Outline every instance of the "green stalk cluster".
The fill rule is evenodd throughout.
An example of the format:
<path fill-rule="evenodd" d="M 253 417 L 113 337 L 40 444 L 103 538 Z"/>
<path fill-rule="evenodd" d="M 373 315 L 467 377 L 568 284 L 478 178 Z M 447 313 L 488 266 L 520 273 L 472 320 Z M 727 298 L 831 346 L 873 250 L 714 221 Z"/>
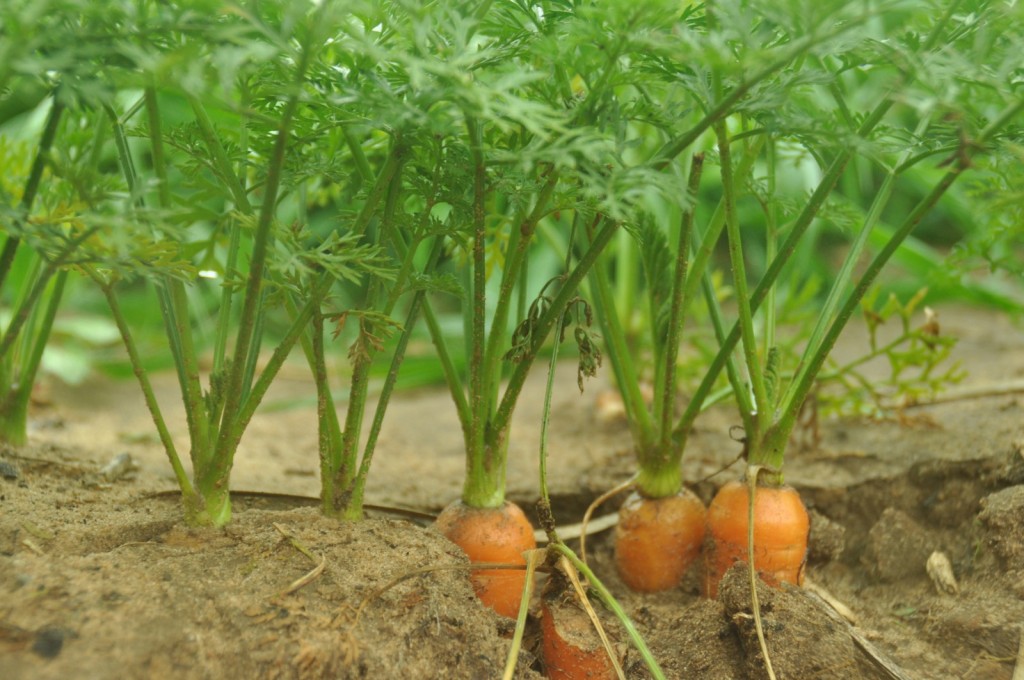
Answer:
<path fill-rule="evenodd" d="M 167 426 L 115 290 L 116 281 L 95 268 L 88 270 L 103 290 L 129 353 L 129 357 L 182 492 L 187 522 L 199 526 L 222 526 L 231 519 L 229 479 L 231 468 L 244 431 L 290 351 L 314 315 L 331 282 L 325 276 L 311 286 L 306 301 L 261 372 L 256 371 L 265 305 L 264 289 L 268 255 L 292 124 L 299 104 L 298 91 L 304 81 L 311 57 L 311 46 L 304 45 L 295 68 L 296 93 L 287 98 L 279 119 L 263 189 L 263 201 L 257 210 L 249 201 L 239 169 L 231 162 L 201 102 L 195 99 L 191 102 L 198 129 L 219 176 L 225 179 L 241 215 L 255 219 L 237 326 L 227 311 L 220 314 L 216 336 L 218 343 L 208 391 L 203 389 L 188 299 L 183 280 L 170 274 L 160 276 L 157 285 L 158 299 L 186 413 L 193 478 L 188 477 Z M 165 210 L 173 207 L 159 102 L 155 88 L 149 87 L 143 95 L 159 207 Z M 140 181 L 122 118 L 108 108 L 124 177 L 135 195 Z M 235 274 L 240 239 L 232 232 L 227 274 Z M 234 309 L 236 292 L 226 286 L 221 299 L 222 310 Z M 225 351 L 232 340 L 235 344 L 230 355 Z"/>
<path fill-rule="evenodd" d="M 973 32 L 951 1 L 917 40 L 893 40 L 893 68 L 878 60 L 879 32 L 922 11 L 899 3 L 854 3 L 785 20 L 787 8 L 748 24 L 731 4 L 715 3 L 683 9 L 658 3 L 608 3 L 544 13 L 513 3 L 482 3 L 471 12 L 450 3 L 269 4 L 240 9 L 209 27 L 196 24 L 189 8 L 166 2 L 159 15 L 142 2 L 137 26 L 93 27 L 95 44 L 117 48 L 124 59 L 89 62 L 103 76 L 82 86 L 76 70 L 56 87 L 25 187 L 0 253 L 0 291 L 11 286 L 12 272 L 27 271 L 0 339 L 0 441 L 24 443 L 28 398 L 61 299 L 75 270 L 87 274 L 102 289 L 181 490 L 190 524 L 220 526 L 230 519 L 229 475 L 244 432 L 296 343 L 302 347 L 316 386 L 322 509 L 347 520 L 361 517 L 367 480 L 387 408 L 415 334 L 429 335 L 461 425 L 467 458 L 462 502 L 483 509 L 504 503 L 511 420 L 533 363 L 551 341 L 574 335 L 582 355 L 580 375 L 597 368 L 596 340 L 587 329 L 592 304 L 633 438 L 641 494 L 658 499 L 681 491 L 681 462 L 694 421 L 711 400 L 731 392 L 741 412 L 749 462 L 778 472 L 799 412 L 840 333 L 899 246 L 977 157 L 1015 128 L 1022 105 L 993 84 L 988 108 L 945 104 L 921 115 L 899 98 L 919 78 L 935 89 L 966 79 L 928 70 L 932 54 L 964 47 Z M 827 218 L 838 194 L 851 187 L 869 197 L 850 232 L 849 247 L 795 366 L 779 340 L 785 282 Z M 122 281 L 142 273 L 152 282 L 186 417 L 189 452 L 182 456 L 157 400 Z M 46 204 L 74 203 L 84 219 L 64 231 L 60 247 L 37 247 L 33 210 L 49 163 L 59 187 Z M 718 346 L 697 387 L 683 405 L 680 346 L 697 327 L 701 296 Z M 950 153 L 928 192 L 897 224 L 886 224 L 910 175 L 920 187 L 922 163 Z M 353 338 L 344 401 L 331 391 L 331 322 L 340 337 Z M 86 248 L 118 229 L 136 230 L 130 256 L 90 257 Z M 786 186 L 792 148 L 821 174 L 805 197 Z M 54 140 L 98 118 L 103 128 L 85 155 Z M 213 262 L 224 283 L 212 296 L 193 285 L 200 262 Z M 726 256 L 731 310 L 712 272 Z M 854 164 L 877 180 L 868 193 L 848 176 Z M 208 67 L 178 77 L 170 65 L 190 60 Z M 117 154 L 120 176 L 99 169 L 105 153 Z M 0 82 L 21 87 L 14 72 L 0 64 Z M 464 332 L 456 341 L 445 323 L 460 315 Z M 859 88 L 871 91 L 873 106 L 861 112 L 859 105 Z M 99 180 L 75 172 L 74 163 L 93 164 Z"/>
<path fill-rule="evenodd" d="M 63 268 L 64 261 L 73 254 L 76 241 L 72 241 L 55 259 L 46 259 L 38 253 L 25 253 L 27 272 L 22 281 L 22 287 L 13 301 L 11 319 L 0 335 L 0 443 L 22 447 L 27 441 L 28 407 L 45 346 L 49 339 L 68 275 L 67 269 Z M 18 206 L 15 228 L 8 235 L 0 252 L 0 292 L 4 289 L 22 241 L 21 230 L 30 229 L 28 219 L 39 191 L 50 150 L 54 143 L 65 107 L 61 103 L 53 101 Z"/>
<path fill-rule="evenodd" d="M 682 208 L 683 222 L 671 269 L 674 276 L 673 314 L 679 291 L 683 311 L 701 289 L 719 348 L 681 416 L 674 414 L 675 376 L 676 352 L 681 335 L 671 336 L 669 353 L 655 332 L 649 344 L 653 357 L 654 404 L 645 403 L 641 388 L 640 355 L 632 345 L 625 318 L 632 305 L 616 304 L 615 288 L 636 288 L 634 282 L 621 280 L 635 269 L 622 265 L 622 252 L 616 258 L 613 279 L 608 265 L 594 270 L 590 282 L 610 359 L 636 449 L 639 469 L 635 484 L 644 495 L 656 498 L 677 493 L 681 485 L 679 464 L 697 415 L 708 405 L 721 371 L 725 368 L 745 429 L 745 452 L 750 463 L 778 471 L 803 402 L 807 398 L 834 343 L 885 264 L 916 225 L 966 167 L 970 155 L 982 149 L 984 141 L 1018 117 L 1018 104 L 1011 99 L 1006 108 L 969 142 L 952 151 L 957 163 L 890 236 L 854 285 L 855 264 L 862 259 L 891 200 L 897 180 L 929 155 L 910 147 L 890 164 L 837 275 L 799 364 L 791 371 L 782 365 L 776 337 L 776 296 L 781 276 L 825 208 L 852 158 L 858 157 L 896 104 L 896 95 L 913 82 L 913 73 L 899 72 L 878 104 L 863 116 L 854 115 L 838 78 L 829 88 L 839 118 L 849 126 L 846 140 L 831 154 L 808 148 L 824 171 L 817 185 L 788 224 L 780 224 L 777 175 L 780 135 L 753 125 L 743 112 L 744 98 L 779 71 L 806 63 L 820 41 L 836 38 L 835 29 L 821 28 L 791 43 L 752 77 L 730 85 L 719 71 L 710 71 L 710 96 L 703 116 L 684 133 L 665 143 L 654 157 L 658 168 L 667 168 L 675 154 L 698 142 L 709 129 L 715 136 L 722 191 L 717 207 L 704 226 L 685 225 L 694 215 Z M 764 274 L 750 290 L 748 264 L 754 259 L 743 238 L 752 228 L 739 206 L 758 171 L 764 172 L 766 193 L 756 196 L 764 211 Z M 729 330 L 710 273 L 712 256 L 724 229 L 732 276 L 730 282 L 739 318 Z M 938 49 L 951 27 L 958 3 L 950 4 L 914 49 L 921 54 Z M 935 127 L 927 115 L 920 120 L 912 137 L 923 140 Z M 650 250 L 664 248 L 664 241 L 641 238 L 640 251 L 650 258 Z M 657 302 L 658 281 L 651 279 L 646 287 L 654 308 Z M 708 21 L 712 30 L 718 30 L 713 6 L 709 6 Z M 853 30 L 867 14 L 837 30 Z M 733 149 L 742 139 L 743 151 L 735 161 Z M 674 332 L 682 318 L 673 315 L 670 327 Z M 650 313 L 650 325 L 657 329 L 657 312 Z"/>

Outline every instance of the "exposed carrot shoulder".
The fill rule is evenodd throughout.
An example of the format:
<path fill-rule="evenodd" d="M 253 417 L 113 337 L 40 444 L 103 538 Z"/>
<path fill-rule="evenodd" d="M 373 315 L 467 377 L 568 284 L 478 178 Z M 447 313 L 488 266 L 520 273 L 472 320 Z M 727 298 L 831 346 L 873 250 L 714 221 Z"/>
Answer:
<path fill-rule="evenodd" d="M 790 486 L 761 486 L 757 489 L 754 508 L 754 565 L 761 578 L 768 584 L 777 586 L 781 581 L 799 585 L 803 582 L 809 529 L 809 515 L 797 491 Z M 719 583 L 725 572 L 737 561 L 747 562 L 749 491 L 744 483 L 733 481 L 723 486 L 716 495 L 708 509 L 704 556 L 704 595 L 710 598 L 716 597 Z"/>
<path fill-rule="evenodd" d="M 680 493 L 663 498 L 652 499 L 635 492 L 628 497 L 620 510 L 615 535 L 615 559 L 619 575 L 632 590 L 640 592 L 657 592 L 676 587 L 699 554 L 705 532 L 705 507 L 698 497 L 684 488 Z"/>
<path fill-rule="evenodd" d="M 434 524 L 440 532 L 464 551 L 472 563 L 526 564 L 523 552 L 537 548 L 532 525 L 521 509 L 510 501 L 497 508 L 474 508 L 456 500 L 444 509 Z M 525 571 L 512 569 L 474 569 L 471 576 L 475 591 L 482 602 L 503 616 L 516 618 L 525 582 Z"/>
<path fill-rule="evenodd" d="M 566 601 L 561 595 L 546 593 L 543 597 L 541 622 L 542 654 L 547 677 L 551 680 L 611 680 L 617 677 L 614 667 L 589 617 L 574 601 Z"/>

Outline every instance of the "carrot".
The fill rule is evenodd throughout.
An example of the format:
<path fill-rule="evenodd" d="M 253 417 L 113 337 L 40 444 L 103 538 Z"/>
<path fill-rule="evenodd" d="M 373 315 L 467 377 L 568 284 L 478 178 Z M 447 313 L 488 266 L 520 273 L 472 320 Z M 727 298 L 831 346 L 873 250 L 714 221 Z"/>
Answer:
<path fill-rule="evenodd" d="M 629 250 L 622 250 L 622 259 L 614 268 L 599 266 L 592 271 L 594 301 L 629 425 L 639 470 L 634 481 L 636 492 L 622 508 L 615 541 L 616 563 L 620 576 L 631 589 L 643 592 L 662 591 L 676 586 L 699 551 L 703 533 L 704 506 L 693 494 L 684 490 L 681 465 L 686 435 L 677 433 L 674 424 L 679 391 L 677 384 L 678 355 L 687 300 L 687 275 L 694 222 L 694 208 L 704 160 L 703 152 L 691 158 L 687 192 L 690 200 L 678 230 L 655 220 L 648 222 L 637 239 L 647 281 L 646 290 L 652 323 L 649 328 L 654 367 L 651 394 L 644 394 L 641 379 L 641 355 L 636 353 L 623 321 L 632 317 L 637 300 L 627 299 L 627 305 L 616 305 L 616 287 L 631 286 L 624 266 Z M 678 236 L 674 249 L 667 235 L 675 232 Z"/>
<path fill-rule="evenodd" d="M 594 628 L 592 621 L 579 605 L 576 599 L 563 587 L 547 587 L 542 597 L 541 624 L 542 656 L 547 677 L 551 680 L 586 680 L 613 679 L 617 677 L 613 663 Z M 565 579 L 553 575 L 551 583 Z"/>
<path fill-rule="evenodd" d="M 806 560 L 809 528 L 809 515 L 797 491 L 790 486 L 758 486 L 754 506 L 754 566 L 765 583 L 776 586 L 783 582 L 802 585 Z M 736 480 L 723 485 L 707 510 L 707 534 L 704 547 L 704 595 L 710 598 L 716 598 L 719 583 L 727 570 L 737 561 L 748 561 L 748 533 L 749 491 L 747 485 Z"/>
<path fill-rule="evenodd" d="M 658 592 L 676 587 L 699 554 L 705 534 L 705 508 L 698 496 L 683 488 L 678 494 L 660 498 L 647 498 L 636 492 L 629 496 L 620 510 L 615 535 L 615 560 L 620 577 L 632 590 L 640 592 Z"/>
<path fill-rule="evenodd" d="M 536 548 L 533 527 L 519 506 L 507 501 L 495 508 L 474 508 L 459 500 L 448 505 L 437 518 L 435 526 L 442 534 L 462 549 L 473 563 L 512 564 L 526 564 L 523 553 Z M 525 586 L 525 571 L 512 569 L 475 569 L 470 574 L 477 595 L 484 604 L 503 616 L 515 618 L 518 611 L 522 592 Z"/>

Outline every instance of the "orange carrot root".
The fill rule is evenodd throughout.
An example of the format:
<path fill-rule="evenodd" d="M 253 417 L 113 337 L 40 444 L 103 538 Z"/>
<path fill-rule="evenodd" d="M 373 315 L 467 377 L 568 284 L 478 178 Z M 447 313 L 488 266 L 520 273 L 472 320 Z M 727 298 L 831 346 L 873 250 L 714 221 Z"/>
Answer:
<path fill-rule="evenodd" d="M 472 508 L 457 500 L 445 508 L 438 517 L 435 526 L 440 532 L 464 551 L 472 563 L 526 564 L 523 552 L 537 548 L 532 525 L 520 508 L 509 501 L 499 508 Z M 522 592 L 525 586 L 525 571 L 512 569 L 474 569 L 470 575 L 477 595 L 484 604 L 503 616 L 515 618 L 519 609 Z"/>
<path fill-rule="evenodd" d="M 802 584 L 806 560 L 809 529 L 809 515 L 797 491 L 789 486 L 766 486 L 757 488 L 754 511 L 754 565 L 761 578 L 770 585 L 777 586 L 783 581 L 797 585 Z M 719 583 L 727 570 L 737 561 L 747 562 L 748 501 L 749 493 L 747 485 L 736 480 L 723 486 L 713 500 L 708 509 L 704 559 L 704 595 L 710 598 L 716 598 Z"/>
<path fill-rule="evenodd" d="M 628 497 L 619 512 L 619 519 L 615 535 L 615 559 L 619 575 L 632 590 L 640 592 L 659 592 L 676 587 L 700 552 L 705 532 L 705 507 L 696 495 L 685 489 L 676 495 L 658 499 L 646 498 L 635 492 Z"/>
<path fill-rule="evenodd" d="M 546 595 L 543 600 L 541 622 L 542 654 L 547 677 L 551 680 L 611 680 L 617 677 L 614 667 L 589 618 L 575 603 L 558 601 L 558 597 L 551 598 Z"/>

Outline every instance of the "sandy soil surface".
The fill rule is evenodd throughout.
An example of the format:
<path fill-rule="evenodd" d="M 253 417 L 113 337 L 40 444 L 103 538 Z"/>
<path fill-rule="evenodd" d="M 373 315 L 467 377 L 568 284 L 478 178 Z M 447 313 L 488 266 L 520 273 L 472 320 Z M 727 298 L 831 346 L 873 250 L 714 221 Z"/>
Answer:
<path fill-rule="evenodd" d="M 30 446 L 0 453 L 0 676 L 7 678 L 275 678 L 497 678 L 504 666 L 513 625 L 477 604 L 459 550 L 429 529 L 391 513 L 375 513 L 363 523 L 340 523 L 320 517 L 314 501 L 238 495 L 232 523 L 224 530 L 190 530 L 182 522 L 171 473 L 135 383 L 98 378 L 78 387 L 50 384 L 47 404 L 34 411 Z M 787 476 L 813 512 L 809 588 L 760 592 L 769 652 L 778 678 L 982 678 L 1018 680 L 1024 669 L 1024 395 L 1012 392 L 954 400 L 906 410 L 895 420 L 826 422 L 818 445 L 787 457 Z M 670 678 L 762 678 L 765 666 L 751 622 L 750 592 L 744 572 L 730 572 L 718 602 L 700 599 L 696 572 L 670 594 L 631 595 L 615 574 L 607 532 L 587 543 L 594 570 L 615 592 Z M 401 394 L 390 410 L 369 484 L 368 502 L 435 512 L 459 495 L 463 470 L 461 434 L 449 398 L 442 391 L 424 390 Z M 595 496 L 628 478 L 633 466 L 625 424 L 596 416 L 595 398 L 607 385 L 598 377 L 579 395 L 573 366 L 561 366 L 549 449 L 555 518 L 571 525 Z M 311 496 L 318 493 L 313 387 L 298 364 L 289 368 L 245 436 L 232 477 L 234 489 Z M 970 372 L 964 387 L 987 388 L 1024 380 L 1024 330 L 998 315 L 941 309 L 945 331 L 961 339 L 954 353 Z M 711 476 L 738 455 L 741 446 L 728 436 L 736 415 L 725 408 L 705 413 L 692 436 L 683 474 L 706 502 L 738 469 Z M 543 374 L 536 370 L 515 418 L 510 450 L 509 496 L 529 509 L 537 499 L 537 451 Z M 649 675 L 624 632 L 609 617 L 607 627 L 629 678 Z M 517 677 L 539 677 L 537 619 L 531 616 Z M 926 566 L 937 551 L 946 558 L 956 585 L 942 585 Z M 174 406 L 174 379 L 163 375 L 156 383 L 165 405 Z M 120 454 L 130 454 L 131 469 L 104 469 Z M 174 430 L 183 434 L 183 417 L 173 414 Z"/>

